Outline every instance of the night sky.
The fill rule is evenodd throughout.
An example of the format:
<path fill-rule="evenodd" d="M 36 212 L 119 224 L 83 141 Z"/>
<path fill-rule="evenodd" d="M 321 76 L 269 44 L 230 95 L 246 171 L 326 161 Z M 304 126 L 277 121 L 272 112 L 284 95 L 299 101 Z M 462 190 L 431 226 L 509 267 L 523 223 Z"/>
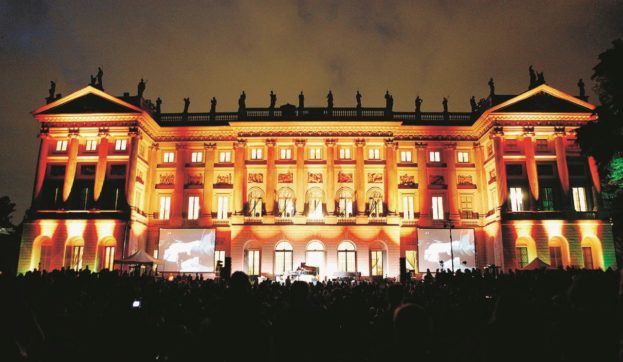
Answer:
<path fill-rule="evenodd" d="M 449 111 L 468 111 L 470 96 L 485 97 L 488 92 L 487 80 L 493 76 L 498 94 L 516 94 L 528 88 L 528 64 L 543 72 L 549 85 L 577 95 L 577 81 L 581 76 L 586 81 L 591 101 L 596 102 L 590 78 L 599 53 L 610 47 L 612 40 L 623 36 L 623 1 L 421 1 L 416 2 L 346 1 L 213 1 L 96 1 L 0 1 L 0 191 L 0 196 L 9 195 L 18 205 L 17 223 L 30 203 L 38 145 L 38 125 L 29 113 L 45 103 L 49 81 L 56 80 L 58 92 L 66 95 L 86 85 L 99 66 L 104 67 L 104 89 L 115 96 L 127 91 L 135 94 L 137 81 L 143 76 L 147 81 L 146 98 L 163 98 L 163 112 L 180 112 L 183 108 L 183 97 L 191 97 L 190 112 L 208 111 L 211 96 L 218 98 L 218 111 L 234 111 L 241 89 L 247 92 L 247 107 L 267 107 L 271 88 L 278 95 L 277 104 L 296 103 L 298 92 L 304 90 L 307 106 L 323 106 L 328 89 L 333 89 L 336 107 L 354 106 L 356 89 L 363 93 L 363 106 L 384 106 L 383 95 L 388 88 L 395 98 L 394 110 L 413 111 L 416 94 L 424 98 L 422 111 L 441 111 L 442 96 L 449 96 Z"/>

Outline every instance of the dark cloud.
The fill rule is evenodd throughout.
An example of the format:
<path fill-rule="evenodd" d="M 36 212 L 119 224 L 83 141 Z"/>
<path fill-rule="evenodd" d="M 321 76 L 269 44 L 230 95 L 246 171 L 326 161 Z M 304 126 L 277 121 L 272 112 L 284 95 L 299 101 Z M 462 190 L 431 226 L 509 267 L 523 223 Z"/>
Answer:
<path fill-rule="evenodd" d="M 23 211 L 29 203 L 38 145 L 36 137 L 38 126 L 28 113 L 43 104 L 49 80 L 56 80 L 58 91 L 67 94 L 85 85 L 100 64 L 105 68 L 105 89 L 114 94 L 136 90 L 136 83 L 142 77 L 148 80 L 146 97 L 162 97 L 164 111 L 182 111 L 184 96 L 192 97 L 191 111 L 207 111 L 212 95 L 218 98 L 219 109 L 235 109 L 239 92 L 245 89 L 249 106 L 267 106 L 271 88 L 278 94 L 278 103 L 297 103 L 297 93 L 304 90 L 307 105 L 323 105 L 328 88 L 333 90 L 336 106 L 354 105 L 354 91 L 360 89 L 365 106 L 381 106 L 386 88 L 393 93 L 397 110 L 411 110 L 416 94 L 425 98 L 423 110 L 440 110 L 442 96 L 450 96 L 450 110 L 468 110 L 470 95 L 486 96 L 488 77 L 495 77 L 498 92 L 516 93 L 527 88 L 527 67 L 530 63 L 545 74 L 548 82 L 564 91 L 575 92 L 577 79 L 583 77 L 588 82 L 599 53 L 609 47 L 612 40 L 623 35 L 623 7 L 619 1 L 390 1 L 298 1 L 8 1 L 0 2 L 0 63 L 1 67 L 0 120 L 0 194 L 9 194 Z"/>

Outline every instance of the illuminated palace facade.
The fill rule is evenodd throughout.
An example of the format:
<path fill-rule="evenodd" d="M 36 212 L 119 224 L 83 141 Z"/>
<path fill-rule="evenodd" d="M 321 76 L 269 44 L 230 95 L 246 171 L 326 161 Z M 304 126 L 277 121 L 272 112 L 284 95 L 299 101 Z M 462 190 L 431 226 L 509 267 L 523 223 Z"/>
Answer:
<path fill-rule="evenodd" d="M 574 140 L 576 127 L 596 120 L 594 105 L 544 84 L 517 95 L 491 95 L 474 112 L 397 112 L 384 108 L 315 108 L 287 105 L 276 108 L 247 108 L 237 112 L 161 113 L 144 98 L 127 94 L 118 98 L 90 86 L 56 100 L 32 112 L 41 126 L 40 147 L 32 206 L 24 226 L 18 270 L 74 268 L 111 269 L 114 261 L 141 249 L 156 257 L 161 229 L 215 229 L 215 259 L 231 258 L 231 269 L 271 277 L 285 273 L 304 263 L 319 266 L 321 277 L 352 271 L 364 276 L 400 276 L 402 257 L 407 270 L 418 271 L 418 228 L 473 229 L 476 266 L 496 265 L 506 269 L 524 267 L 537 257 L 554 266 L 606 268 L 615 264 L 611 224 L 600 208 L 600 183 L 594 161 L 582 156 Z"/>

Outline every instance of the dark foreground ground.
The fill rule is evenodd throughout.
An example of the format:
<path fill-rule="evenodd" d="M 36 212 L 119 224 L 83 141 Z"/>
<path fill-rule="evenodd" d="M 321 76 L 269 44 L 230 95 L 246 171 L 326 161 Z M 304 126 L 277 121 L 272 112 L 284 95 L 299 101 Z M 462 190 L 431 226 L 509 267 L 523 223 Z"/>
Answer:
<path fill-rule="evenodd" d="M 301 281 L 285 286 L 267 282 L 253 286 L 242 272 L 234 274 L 228 283 L 184 278 L 169 281 L 147 276 L 137 277 L 108 272 L 97 273 L 66 271 L 12 277 L 0 276 L 0 361 L 26 360 L 39 361 L 403 361 L 618 361 L 621 347 L 622 303 L 619 273 L 615 271 L 570 270 L 528 271 L 495 275 L 483 270 L 452 275 L 447 273 L 428 275 L 421 281 L 403 285 L 389 282 L 307 285 Z M 131 307 L 138 299 L 141 307 Z"/>

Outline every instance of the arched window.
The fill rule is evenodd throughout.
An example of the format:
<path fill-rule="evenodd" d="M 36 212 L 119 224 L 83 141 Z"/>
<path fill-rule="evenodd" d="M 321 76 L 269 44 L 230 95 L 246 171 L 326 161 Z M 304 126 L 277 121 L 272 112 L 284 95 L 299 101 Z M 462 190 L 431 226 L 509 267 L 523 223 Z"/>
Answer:
<path fill-rule="evenodd" d="M 557 268 L 559 267 L 570 266 L 569 248 L 568 241 L 564 237 L 560 236 L 554 236 L 549 240 L 548 244 L 550 255 L 550 265 Z"/>
<path fill-rule="evenodd" d="M 338 246 L 338 272 L 356 272 L 356 251 L 355 246 L 352 242 L 348 241 L 342 241 Z"/>
<path fill-rule="evenodd" d="M 245 249 L 244 253 L 246 272 L 249 276 L 259 276 L 261 271 L 260 266 L 260 249 Z"/>
<path fill-rule="evenodd" d="M 51 270 L 52 254 L 52 241 L 50 237 L 46 236 L 39 236 L 33 241 L 31 263 L 31 269 L 46 270 Z"/>
<path fill-rule="evenodd" d="M 585 236 L 581 242 L 582 253 L 584 262 L 584 268 L 589 269 L 596 269 L 603 268 L 603 252 L 601 242 L 597 237 L 593 236 Z"/>
<path fill-rule="evenodd" d="M 278 190 L 278 205 L 279 213 L 281 217 L 293 217 L 295 212 L 294 201 L 294 193 L 292 189 L 285 187 Z"/>
<path fill-rule="evenodd" d="M 308 190 L 307 195 L 308 218 L 315 219 L 322 219 L 323 215 L 322 204 L 323 206 L 323 191 L 319 188 L 312 188 Z"/>
<path fill-rule="evenodd" d="M 84 242 L 83 238 L 75 237 L 70 239 L 66 242 L 65 253 L 65 267 L 76 270 L 81 270 L 83 264 Z"/>
<path fill-rule="evenodd" d="M 252 217 L 261 217 L 263 214 L 262 209 L 263 211 L 263 191 L 256 187 L 249 189 L 248 198 L 248 215 Z"/>
<path fill-rule="evenodd" d="M 325 249 L 323 244 L 319 241 L 312 241 L 307 244 L 306 250 L 306 265 L 316 267 L 319 269 L 319 273 L 324 267 L 325 257 Z"/>
<path fill-rule="evenodd" d="M 527 236 L 520 236 L 516 241 L 516 249 L 517 267 L 522 268 L 526 266 L 531 262 L 537 257 L 536 245 L 535 241 L 531 238 Z"/>
<path fill-rule="evenodd" d="M 114 237 L 106 237 L 98 242 L 99 248 L 99 256 L 98 254 L 99 262 L 99 268 L 100 270 L 104 269 L 113 270 L 114 264 L 115 253 L 116 245 L 116 241 Z"/>
<path fill-rule="evenodd" d="M 284 241 L 280 241 L 275 247 L 275 261 L 274 263 L 275 275 L 283 275 L 288 273 L 293 270 L 293 249 L 291 243 Z"/>
<path fill-rule="evenodd" d="M 342 188 L 337 192 L 338 206 L 338 215 L 341 217 L 345 217 L 347 218 L 352 216 L 353 212 L 353 192 L 348 188 Z"/>
<path fill-rule="evenodd" d="M 383 216 L 383 192 L 378 188 L 373 188 L 368 191 L 368 211 L 369 217 L 377 218 Z"/>

